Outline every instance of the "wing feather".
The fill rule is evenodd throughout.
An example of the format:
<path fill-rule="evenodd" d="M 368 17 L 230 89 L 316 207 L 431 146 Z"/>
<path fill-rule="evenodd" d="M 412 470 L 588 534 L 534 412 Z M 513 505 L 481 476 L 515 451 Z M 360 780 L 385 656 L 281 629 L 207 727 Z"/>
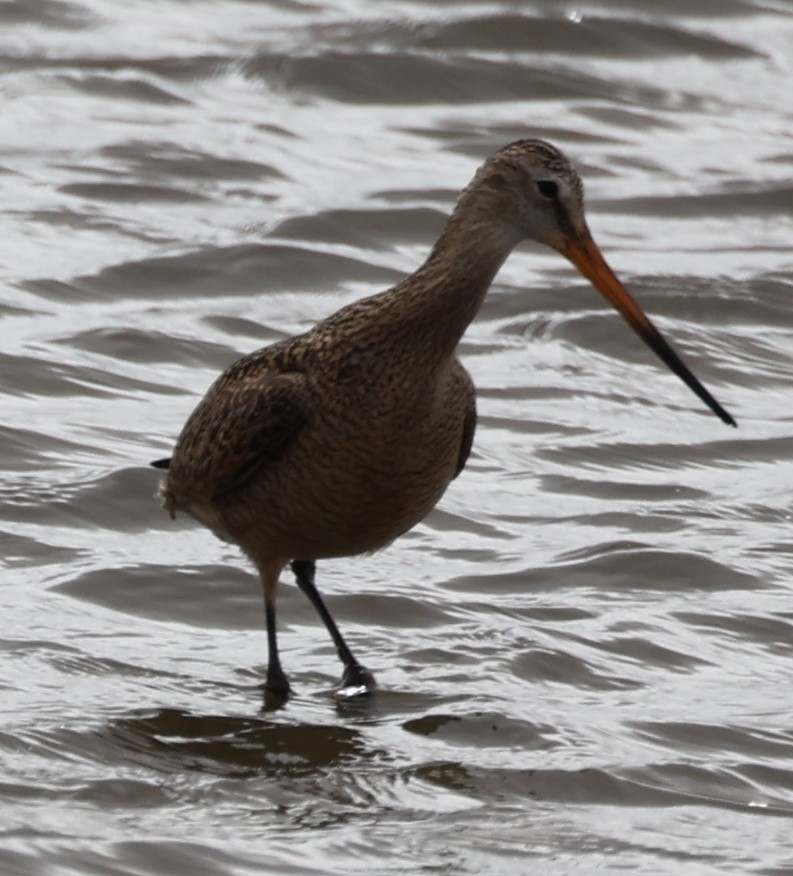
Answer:
<path fill-rule="evenodd" d="M 276 460 L 295 438 L 307 420 L 306 384 L 304 376 L 298 372 L 278 373 L 259 370 L 254 373 L 225 373 L 213 386 L 188 420 L 178 440 L 169 468 L 165 492 L 166 505 L 173 506 L 196 500 L 211 500 L 241 486 L 261 467 Z"/>

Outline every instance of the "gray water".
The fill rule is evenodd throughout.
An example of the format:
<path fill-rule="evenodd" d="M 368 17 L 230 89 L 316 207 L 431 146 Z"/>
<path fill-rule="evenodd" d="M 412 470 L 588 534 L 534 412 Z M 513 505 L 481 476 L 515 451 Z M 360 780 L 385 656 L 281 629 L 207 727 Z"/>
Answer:
<path fill-rule="evenodd" d="M 34 874 L 793 873 L 793 626 L 791 521 L 793 349 L 793 5 L 759 0 L 547 2 L 177 2 L 14 0 L 0 4 L 0 355 L 2 498 L 0 505 L 0 874 Z M 339 667 L 324 628 L 288 578 L 279 597 L 282 655 L 296 694 L 280 712 L 262 711 L 265 628 L 258 583 L 241 555 L 184 518 L 171 523 L 154 498 L 159 476 L 146 463 L 169 454 L 183 421 L 220 369 L 244 352 L 305 329 L 343 304 L 386 287 L 422 262 L 455 198 L 484 156 L 525 135 L 549 138 L 574 158 L 587 184 L 590 226 L 613 267 L 738 423 L 737 431 L 722 424 L 646 350 L 596 292 L 555 254 L 522 246 L 506 264 L 460 350 L 479 390 L 480 425 L 470 465 L 425 522 L 380 555 L 323 563 L 317 580 L 353 648 L 378 677 L 380 691 L 368 707 L 336 700 Z"/>

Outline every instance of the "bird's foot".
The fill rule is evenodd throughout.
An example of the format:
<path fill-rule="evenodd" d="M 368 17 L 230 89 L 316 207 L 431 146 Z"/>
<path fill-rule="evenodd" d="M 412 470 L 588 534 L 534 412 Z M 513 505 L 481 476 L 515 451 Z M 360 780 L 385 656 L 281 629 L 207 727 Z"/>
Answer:
<path fill-rule="evenodd" d="M 346 698 L 359 697 L 366 697 L 372 695 L 376 689 L 377 685 L 374 676 L 364 667 L 357 663 L 352 663 L 345 666 L 339 690 L 339 696 Z"/>
<path fill-rule="evenodd" d="M 268 668 L 266 679 L 264 685 L 264 697 L 266 709 L 276 709 L 283 705 L 288 699 L 291 692 L 291 687 L 285 674 L 279 669 Z"/>

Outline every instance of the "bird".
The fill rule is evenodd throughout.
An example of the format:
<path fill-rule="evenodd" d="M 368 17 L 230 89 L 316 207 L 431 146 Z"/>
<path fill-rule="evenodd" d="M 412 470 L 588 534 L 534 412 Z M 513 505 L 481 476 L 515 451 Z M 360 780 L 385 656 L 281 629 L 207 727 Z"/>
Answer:
<path fill-rule="evenodd" d="M 340 689 L 365 697 L 377 689 L 373 674 L 352 654 L 315 584 L 317 561 L 379 551 L 420 522 L 440 500 L 451 481 L 463 471 L 471 450 L 477 421 L 475 384 L 456 354 L 459 341 L 477 313 L 499 269 L 517 244 L 527 239 L 555 250 L 577 267 L 660 359 L 728 426 L 737 423 L 691 372 L 610 269 L 586 224 L 583 183 L 570 160 L 555 145 L 529 137 L 508 144 L 487 158 L 461 193 L 426 261 L 392 288 L 348 304 L 304 332 L 243 356 L 220 374 L 185 423 L 171 457 L 151 464 L 168 472 L 160 487 L 162 505 L 172 518 L 183 511 L 225 541 L 239 546 L 257 569 L 263 591 L 268 654 L 264 692 L 284 702 L 292 690 L 278 653 L 276 598 L 282 572 L 290 566 L 298 586 L 317 610 L 331 637 L 343 667 Z"/>

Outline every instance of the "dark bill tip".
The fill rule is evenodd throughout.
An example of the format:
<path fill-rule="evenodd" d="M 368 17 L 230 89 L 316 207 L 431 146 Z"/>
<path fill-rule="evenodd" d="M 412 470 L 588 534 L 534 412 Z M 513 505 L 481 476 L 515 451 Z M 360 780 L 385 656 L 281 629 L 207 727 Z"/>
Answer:
<path fill-rule="evenodd" d="M 631 327 L 673 372 L 727 425 L 737 427 L 736 420 L 721 405 L 693 374 L 644 313 L 607 264 L 597 246 L 591 238 L 569 240 L 562 252 L 621 314 Z"/>

